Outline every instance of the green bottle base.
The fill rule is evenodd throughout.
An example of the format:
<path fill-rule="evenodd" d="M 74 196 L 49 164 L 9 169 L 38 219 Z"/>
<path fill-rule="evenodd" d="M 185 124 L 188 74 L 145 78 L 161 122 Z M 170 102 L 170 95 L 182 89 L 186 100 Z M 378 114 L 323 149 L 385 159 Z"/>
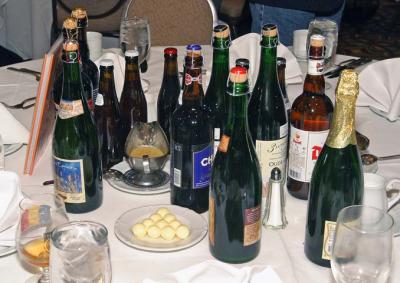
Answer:
<path fill-rule="evenodd" d="M 209 245 L 211 254 L 218 260 L 227 263 L 236 264 L 245 263 L 250 261 L 254 259 L 259 255 L 260 247 L 260 241 L 257 243 L 247 247 L 247 250 L 242 252 L 235 252 L 235 254 L 230 254 L 226 253 L 222 254 L 222 252 L 217 252 L 217 251 L 211 244 L 211 242 Z M 236 249 L 231 247 L 230 251 L 234 251 Z"/>

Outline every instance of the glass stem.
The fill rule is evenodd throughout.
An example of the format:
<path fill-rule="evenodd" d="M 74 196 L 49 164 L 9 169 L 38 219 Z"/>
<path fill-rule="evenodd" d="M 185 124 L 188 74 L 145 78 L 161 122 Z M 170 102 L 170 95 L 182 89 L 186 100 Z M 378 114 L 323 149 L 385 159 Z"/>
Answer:
<path fill-rule="evenodd" d="M 38 282 L 39 283 L 50 283 L 49 267 L 43 267 L 42 274 Z"/>

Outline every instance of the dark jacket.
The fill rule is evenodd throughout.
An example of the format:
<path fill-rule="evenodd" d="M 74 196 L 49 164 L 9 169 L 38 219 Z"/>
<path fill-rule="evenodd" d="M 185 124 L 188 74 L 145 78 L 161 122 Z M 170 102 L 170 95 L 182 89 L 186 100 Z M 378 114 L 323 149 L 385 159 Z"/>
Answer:
<path fill-rule="evenodd" d="M 250 2 L 262 4 L 269 6 L 297 10 L 313 12 L 319 14 L 331 14 L 339 10 L 345 0 L 250 0 Z"/>

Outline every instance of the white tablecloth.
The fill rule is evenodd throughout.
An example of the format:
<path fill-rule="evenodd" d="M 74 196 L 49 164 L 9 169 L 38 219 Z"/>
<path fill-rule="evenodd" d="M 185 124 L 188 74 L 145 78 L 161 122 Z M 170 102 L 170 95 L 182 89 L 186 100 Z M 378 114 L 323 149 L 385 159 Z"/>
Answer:
<path fill-rule="evenodd" d="M 169 273 L 212 258 L 208 248 L 208 241 L 207 237 L 197 245 L 186 250 L 170 253 L 151 253 L 130 248 L 119 241 L 114 234 L 114 222 L 124 211 L 141 206 L 155 204 L 169 204 L 169 193 L 150 196 L 141 196 L 124 193 L 112 188 L 104 181 L 104 203 L 98 210 L 90 213 L 77 215 L 69 215 L 71 219 L 85 219 L 98 221 L 106 225 L 109 231 L 109 239 L 113 272 L 113 282 L 140 282 L 145 278 Z M 307 202 L 287 195 L 287 216 L 289 224 L 285 230 L 275 231 L 263 229 L 262 234 L 261 252 L 255 260 L 238 266 L 261 265 L 271 265 L 279 275 L 283 282 L 293 283 L 298 282 L 311 283 L 334 282 L 330 269 L 317 266 L 306 259 L 303 248 Z M 400 122 L 390 123 L 385 119 L 377 116 L 368 110 L 359 108 L 357 112 L 357 127 L 359 131 L 369 136 L 371 141 L 370 150 L 379 155 L 399 153 Z M 41 185 L 43 181 L 52 179 L 51 166 L 51 149 L 49 145 L 47 152 L 38 165 L 33 176 L 26 176 L 22 175 L 26 147 L 14 154 L 6 158 L 6 170 L 16 171 L 20 175 L 24 190 L 52 190 L 51 186 L 29 188 L 33 185 Z M 162 78 L 163 64 L 163 58 L 162 47 L 152 48 L 148 71 L 142 77 L 151 81 L 150 91 L 146 95 L 148 103 L 150 121 L 156 119 L 156 101 Z M 22 268 L 15 255 L 0 258 L 0 277 L 2 282 L 24 282 L 31 274 Z M 394 263 L 392 271 L 392 282 L 400 282 L 400 238 L 394 238 Z M 379 173 L 387 177 L 394 177 L 400 173 L 400 161 L 381 164 Z M 302 85 L 288 85 L 289 97 L 291 101 L 302 92 Z M 19 119 L 23 120 L 32 115 L 31 111 L 18 110 L 13 112 Z M 204 48 L 206 66 L 210 71 L 211 61 L 211 48 Z M 40 61 L 34 61 L 20 64 L 39 69 Z M 334 86 L 325 92 L 333 99 L 334 95 Z M 332 85 L 336 86 L 336 80 L 329 80 Z M 344 56 L 338 56 L 338 60 L 343 60 Z M 180 54 L 183 55 L 183 49 L 179 48 Z M 305 71 L 305 64 L 301 68 Z"/>

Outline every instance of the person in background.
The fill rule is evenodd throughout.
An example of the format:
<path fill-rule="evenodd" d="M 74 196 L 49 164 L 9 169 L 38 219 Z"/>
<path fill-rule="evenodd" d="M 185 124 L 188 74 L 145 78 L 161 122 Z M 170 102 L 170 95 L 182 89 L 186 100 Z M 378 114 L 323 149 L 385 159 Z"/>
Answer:
<path fill-rule="evenodd" d="M 335 21 L 339 27 L 345 3 L 345 0 L 250 0 L 250 7 L 252 18 L 251 32 L 259 33 L 263 25 L 267 23 L 273 23 L 277 25 L 279 30 L 279 38 L 281 43 L 287 46 L 291 46 L 293 43 L 293 31 L 300 29 L 308 29 L 309 22 L 317 18 L 326 18 Z"/>
<path fill-rule="evenodd" d="M 0 66 L 4 66 L 17 63 L 24 61 L 21 57 L 9 50 L 5 48 L 0 45 Z"/>

